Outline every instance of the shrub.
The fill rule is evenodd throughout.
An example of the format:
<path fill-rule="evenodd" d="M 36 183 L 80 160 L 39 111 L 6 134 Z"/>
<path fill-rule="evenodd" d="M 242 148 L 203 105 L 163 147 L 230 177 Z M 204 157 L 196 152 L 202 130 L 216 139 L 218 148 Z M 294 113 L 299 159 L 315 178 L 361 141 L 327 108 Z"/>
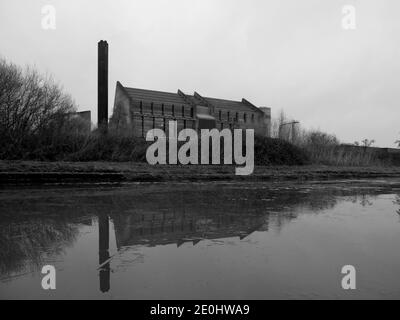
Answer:
<path fill-rule="evenodd" d="M 305 151 L 298 147 L 290 143 L 283 140 L 256 136 L 255 139 L 255 165 L 304 165 L 310 163 L 309 158 Z"/>
<path fill-rule="evenodd" d="M 111 133 L 105 135 L 98 132 L 93 132 L 81 148 L 70 154 L 66 155 L 65 159 L 71 161 L 121 161 L 146 162 L 146 151 L 150 143 L 145 141 L 143 138 L 138 138 L 130 136 L 119 135 Z"/>
<path fill-rule="evenodd" d="M 304 131 L 301 136 L 298 142 L 298 146 L 306 152 L 312 163 L 317 164 L 341 166 L 360 166 L 383 165 L 383 163 L 376 152 L 373 152 L 371 148 L 342 145 L 335 135 L 330 134 L 317 130 L 313 130 L 311 131 Z"/>

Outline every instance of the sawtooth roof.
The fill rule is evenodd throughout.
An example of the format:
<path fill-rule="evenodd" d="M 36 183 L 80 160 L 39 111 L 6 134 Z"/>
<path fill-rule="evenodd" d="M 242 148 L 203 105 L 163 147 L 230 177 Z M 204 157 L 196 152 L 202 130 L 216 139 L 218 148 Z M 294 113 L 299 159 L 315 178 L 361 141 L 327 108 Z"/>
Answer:
<path fill-rule="evenodd" d="M 187 104 L 187 103 L 178 93 L 174 93 L 144 89 L 124 87 L 118 81 L 117 86 L 119 83 L 126 93 L 131 99 L 136 100 L 148 101 L 158 103 L 163 103 L 180 105 Z M 257 111 L 262 112 L 260 109 L 248 103 L 241 101 L 236 101 L 232 100 L 222 99 L 207 97 L 203 97 L 208 103 L 219 109 L 224 109 L 234 111 L 247 111 L 252 110 L 253 112 Z M 186 95 L 189 101 L 190 101 L 196 105 L 205 105 L 202 101 L 193 95 Z"/>

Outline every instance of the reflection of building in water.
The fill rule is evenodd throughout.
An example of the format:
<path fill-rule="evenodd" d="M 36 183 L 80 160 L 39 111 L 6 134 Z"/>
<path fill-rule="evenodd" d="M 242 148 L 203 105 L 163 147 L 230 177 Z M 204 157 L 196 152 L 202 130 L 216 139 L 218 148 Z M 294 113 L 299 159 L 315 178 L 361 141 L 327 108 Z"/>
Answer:
<path fill-rule="evenodd" d="M 111 216 L 114 226 L 116 242 L 118 250 L 122 248 L 137 245 L 155 246 L 160 245 L 177 244 L 178 247 L 184 243 L 191 242 L 195 245 L 202 240 L 209 239 L 219 239 L 237 237 L 243 239 L 247 236 L 256 231 L 268 231 L 268 215 L 244 215 L 232 214 L 211 216 L 199 215 L 187 215 L 184 211 L 179 214 L 166 212 L 150 214 L 115 214 Z M 106 214 L 98 216 L 99 238 L 99 279 L 100 291 L 104 293 L 110 291 L 110 266 L 109 243 L 109 218 Z"/>
<path fill-rule="evenodd" d="M 374 199 L 374 195 L 388 193 L 386 186 L 372 190 L 369 185 L 365 188 L 328 185 L 315 187 L 308 185 L 288 189 L 286 185 L 273 185 L 255 188 L 248 185 L 239 185 L 222 187 L 216 184 L 207 185 L 197 184 L 176 184 L 167 188 L 165 183 L 137 187 L 85 190 L 78 188 L 67 192 L 63 189 L 48 191 L 29 189 L 29 193 L 15 195 L 14 191 L 4 192 L 0 202 L 0 280 L 22 275 L 28 272 L 40 272 L 41 266 L 59 257 L 67 247 L 72 247 L 79 237 L 80 231 L 84 226 L 98 226 L 100 234 L 99 247 L 93 248 L 93 254 L 99 254 L 99 265 L 96 271 L 100 277 L 100 289 L 106 292 L 110 285 L 109 225 L 108 214 L 115 225 L 115 236 L 118 248 L 139 245 L 181 244 L 189 241 L 195 244 L 202 239 L 216 239 L 236 237 L 244 237 L 254 231 L 279 230 L 302 213 L 318 213 L 328 208 L 333 208 L 340 202 L 354 199 L 362 204 Z M 400 196 L 398 196 L 396 203 L 400 205 Z"/>
<path fill-rule="evenodd" d="M 397 194 L 396 197 L 395 204 L 396 204 L 400 206 L 400 194 Z M 400 216 L 400 209 L 396 210 L 397 214 L 399 214 Z"/>
<path fill-rule="evenodd" d="M 193 215 L 182 213 L 178 214 L 164 212 L 162 213 L 136 215 L 112 215 L 115 231 L 116 241 L 118 249 L 122 247 L 136 245 L 144 245 L 151 246 L 171 244 L 176 243 L 178 246 L 186 242 L 192 242 L 195 244 L 204 239 L 218 239 L 236 237 L 244 238 L 255 231 L 264 231 L 268 229 L 268 215 L 245 215 L 229 214 L 212 216 Z"/>

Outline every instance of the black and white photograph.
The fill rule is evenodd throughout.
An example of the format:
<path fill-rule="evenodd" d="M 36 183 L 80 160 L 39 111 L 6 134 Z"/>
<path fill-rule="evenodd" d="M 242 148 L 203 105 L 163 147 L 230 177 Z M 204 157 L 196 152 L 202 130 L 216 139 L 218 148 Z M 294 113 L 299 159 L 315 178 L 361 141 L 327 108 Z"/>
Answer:
<path fill-rule="evenodd" d="M 85 0 L 0 0 L 0 300 L 131 300 L 142 319 L 219 318 L 247 317 L 268 315 L 258 302 L 268 300 L 400 300 L 400 2 L 396 0 Z"/>

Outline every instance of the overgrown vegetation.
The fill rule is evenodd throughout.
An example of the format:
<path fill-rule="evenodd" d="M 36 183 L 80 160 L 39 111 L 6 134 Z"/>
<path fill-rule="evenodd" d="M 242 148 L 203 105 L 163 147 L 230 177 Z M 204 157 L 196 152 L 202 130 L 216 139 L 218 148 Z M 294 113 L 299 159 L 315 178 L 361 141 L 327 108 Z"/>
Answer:
<path fill-rule="evenodd" d="M 316 164 L 339 166 L 375 166 L 400 165 L 400 155 L 390 154 L 384 149 L 372 148 L 376 140 L 365 139 L 360 142 L 357 142 L 351 145 L 341 143 L 335 135 L 318 130 L 306 130 L 301 128 L 299 124 L 287 117 L 285 113 L 281 111 L 277 118 L 273 120 L 272 131 L 273 136 L 289 142 L 301 149 L 308 156 L 311 163 Z"/>
<path fill-rule="evenodd" d="M 107 135 L 96 131 L 86 130 L 88 124 L 78 117 L 72 116 L 76 108 L 72 98 L 63 92 L 62 88 L 49 77 L 44 77 L 32 68 L 24 69 L 0 59 L 0 159 L 17 160 L 66 161 L 121 161 L 146 162 L 146 150 L 150 144 L 143 139 L 117 133 L 110 129 Z M 357 146 L 343 146 L 335 136 L 316 130 L 309 131 L 300 129 L 297 122 L 289 121 L 282 111 L 278 118 L 273 121 L 272 130 L 273 138 L 255 137 L 255 165 L 293 165 L 316 164 L 347 166 L 361 166 L 394 164 L 394 162 L 385 155 L 368 148 L 375 141 L 366 139 L 361 144 L 365 147 Z"/>
<path fill-rule="evenodd" d="M 126 161 L 141 162 L 146 162 L 146 151 L 150 143 L 145 141 L 143 138 L 139 138 L 128 136 L 118 135 L 111 132 L 105 135 L 94 132 L 88 136 L 84 143 L 78 148 L 72 152 L 64 156 L 64 160 L 71 161 L 111 161 L 122 162 Z"/>
<path fill-rule="evenodd" d="M 40 158 L 52 158 L 51 154 L 63 153 L 68 150 L 62 150 L 65 146 L 63 141 L 70 133 L 71 126 L 77 127 L 67 115 L 75 111 L 75 106 L 70 96 L 64 93 L 62 88 L 49 77 L 42 76 L 35 70 L 31 68 L 24 69 L 0 59 L 0 158 L 6 158 L 17 159 L 29 157 Z"/>
<path fill-rule="evenodd" d="M 347 145 L 342 145 L 336 137 L 336 136 L 316 130 L 310 131 L 303 131 L 301 135 L 295 143 L 308 154 L 312 163 L 319 164 L 341 166 L 368 166 L 389 164 L 384 161 L 377 152 L 367 147 L 363 147 Z"/>
<path fill-rule="evenodd" d="M 64 160 L 73 161 L 97 161 L 101 160 L 108 161 L 121 161 L 146 162 L 146 150 L 151 143 L 146 141 L 142 138 L 138 138 L 116 134 L 110 132 L 105 136 L 94 133 L 90 135 L 84 144 L 79 149 L 74 152 L 64 156 Z M 260 137 L 255 137 L 255 161 L 256 165 L 303 165 L 309 163 L 309 159 L 305 152 L 299 148 L 283 140 Z M 223 163 L 223 150 L 221 150 L 221 163 Z M 210 145 L 210 162 L 211 164 L 212 151 Z M 184 143 L 179 142 L 178 148 Z M 200 151 L 199 153 L 199 164 L 200 162 Z M 201 144 L 199 142 L 199 151 Z"/>
<path fill-rule="evenodd" d="M 306 152 L 302 149 L 290 143 L 280 139 L 276 139 L 263 137 L 255 137 L 255 165 L 300 165 L 311 164 L 310 159 Z"/>

